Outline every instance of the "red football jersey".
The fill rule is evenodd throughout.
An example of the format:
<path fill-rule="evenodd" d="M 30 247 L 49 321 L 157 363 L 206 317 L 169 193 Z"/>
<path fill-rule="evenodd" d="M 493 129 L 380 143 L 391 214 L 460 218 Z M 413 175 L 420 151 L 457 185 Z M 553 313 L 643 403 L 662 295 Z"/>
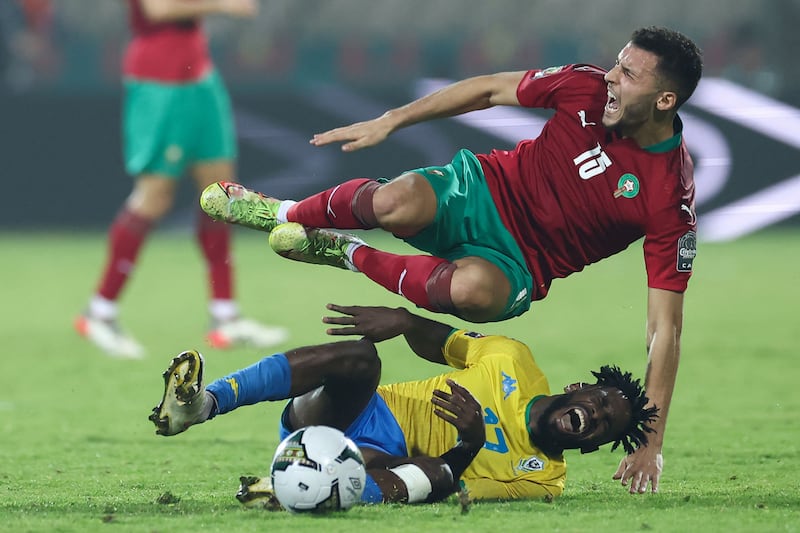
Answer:
<path fill-rule="evenodd" d="M 132 35 L 123 59 L 123 75 L 132 78 L 165 82 L 187 82 L 199 79 L 208 72 L 212 65 L 206 37 L 199 20 L 189 20 L 177 22 L 155 23 L 148 21 L 143 12 L 139 0 L 129 0 L 129 18 Z"/>
<path fill-rule="evenodd" d="M 694 206 L 693 163 L 682 138 L 680 120 L 676 117 L 676 135 L 671 139 L 643 150 L 634 140 L 620 138 L 602 126 L 601 120 L 607 97 L 605 70 L 589 65 L 569 65 L 527 72 L 517 89 L 517 96 L 522 106 L 555 109 L 537 139 L 520 141 L 514 150 L 494 150 L 488 154 L 478 155 L 500 215 L 522 250 L 534 279 L 533 301 L 545 297 L 552 281 L 582 270 L 586 266 L 623 250 L 642 237 L 649 287 L 682 292 L 686 289 L 696 251 L 696 220 Z"/>

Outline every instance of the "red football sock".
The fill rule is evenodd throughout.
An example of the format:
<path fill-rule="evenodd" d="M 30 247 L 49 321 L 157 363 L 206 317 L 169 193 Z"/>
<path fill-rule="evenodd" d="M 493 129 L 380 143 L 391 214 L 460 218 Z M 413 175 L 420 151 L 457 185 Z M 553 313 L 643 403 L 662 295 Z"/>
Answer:
<path fill-rule="evenodd" d="M 390 291 L 404 297 L 418 306 L 434 312 L 455 314 L 455 310 L 450 295 L 450 284 L 455 265 L 447 260 L 427 255 L 399 255 L 381 251 L 365 245 L 355 249 L 352 259 L 354 265 L 369 278 Z"/>
<path fill-rule="evenodd" d="M 127 207 L 123 207 L 116 216 L 109 230 L 108 239 L 108 255 L 106 265 L 97 289 L 97 294 L 108 300 L 113 301 L 117 299 L 135 265 L 140 248 L 147 237 L 153 225 L 152 221 L 131 211 Z"/>
<path fill-rule="evenodd" d="M 197 238 L 206 261 L 211 297 L 216 300 L 231 300 L 233 296 L 233 279 L 231 253 L 231 226 L 225 223 L 214 221 L 202 211 L 199 211 L 196 229 L 197 233 Z"/>
<path fill-rule="evenodd" d="M 370 229 L 378 227 L 372 203 L 372 198 L 375 191 L 379 186 L 378 182 L 365 178 L 359 178 L 348 181 L 298 202 L 288 209 L 287 220 L 293 222 L 297 222 L 310 227 L 348 229 Z"/>

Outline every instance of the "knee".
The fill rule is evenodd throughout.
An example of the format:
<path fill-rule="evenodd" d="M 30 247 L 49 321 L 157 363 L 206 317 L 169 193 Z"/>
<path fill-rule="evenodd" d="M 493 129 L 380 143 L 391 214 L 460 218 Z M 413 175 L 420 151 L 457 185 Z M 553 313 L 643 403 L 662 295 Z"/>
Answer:
<path fill-rule="evenodd" d="M 402 237 L 413 235 L 432 222 L 436 213 L 436 197 L 432 187 L 424 177 L 415 173 L 407 173 L 378 188 L 373 197 L 373 206 L 376 217 L 380 226 L 384 229 Z"/>
<path fill-rule="evenodd" d="M 504 274 L 493 265 L 489 268 L 479 265 L 472 264 L 465 266 L 459 266 L 454 273 L 451 285 L 451 296 L 453 305 L 458 311 L 458 316 L 472 322 L 489 322 L 498 320 L 505 308 L 510 291 L 510 284 Z"/>
<path fill-rule="evenodd" d="M 472 322 L 489 322 L 499 315 L 502 310 L 502 306 L 498 304 L 496 297 L 485 287 L 468 283 L 463 283 L 459 284 L 454 284 L 451 288 L 451 296 L 454 306 L 457 310 L 459 317 Z"/>
<path fill-rule="evenodd" d="M 142 216 L 151 220 L 160 220 L 172 207 L 174 199 L 174 192 L 171 188 L 165 187 L 141 186 L 136 186 L 128 198 L 127 203 L 128 208 Z"/>
<path fill-rule="evenodd" d="M 366 339 L 362 339 L 357 341 L 350 341 L 352 344 L 352 349 L 348 350 L 347 355 L 337 362 L 341 364 L 339 373 L 343 376 L 350 377 L 357 381 L 368 380 L 376 380 L 380 377 L 381 369 L 381 362 L 374 343 Z"/>

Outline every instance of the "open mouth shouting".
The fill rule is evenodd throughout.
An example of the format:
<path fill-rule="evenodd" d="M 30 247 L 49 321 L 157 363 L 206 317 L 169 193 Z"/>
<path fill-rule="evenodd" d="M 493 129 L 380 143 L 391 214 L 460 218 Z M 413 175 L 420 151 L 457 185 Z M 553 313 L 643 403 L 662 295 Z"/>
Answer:
<path fill-rule="evenodd" d="M 604 108 L 604 113 L 607 115 L 612 115 L 619 111 L 619 105 L 618 100 L 615 94 L 608 90 L 607 93 L 607 100 L 606 104 Z"/>
<path fill-rule="evenodd" d="M 581 407 L 576 406 L 569 409 L 557 419 L 557 423 L 560 427 L 561 430 L 567 433 L 580 434 L 584 433 L 588 428 L 588 424 L 589 416 L 587 411 Z"/>

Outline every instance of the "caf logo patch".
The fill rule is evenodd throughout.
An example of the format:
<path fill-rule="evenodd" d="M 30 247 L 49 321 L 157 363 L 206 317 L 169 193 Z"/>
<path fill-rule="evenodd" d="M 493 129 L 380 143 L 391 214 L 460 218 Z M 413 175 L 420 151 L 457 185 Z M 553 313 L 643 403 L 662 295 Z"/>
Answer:
<path fill-rule="evenodd" d="M 676 267 L 678 272 L 692 272 L 693 261 L 697 254 L 696 231 L 689 231 L 678 239 L 677 254 L 677 263 Z"/>
<path fill-rule="evenodd" d="M 534 74 L 533 79 L 536 79 L 560 72 L 564 68 L 564 64 L 560 66 L 555 66 L 549 67 L 539 71 Z"/>

